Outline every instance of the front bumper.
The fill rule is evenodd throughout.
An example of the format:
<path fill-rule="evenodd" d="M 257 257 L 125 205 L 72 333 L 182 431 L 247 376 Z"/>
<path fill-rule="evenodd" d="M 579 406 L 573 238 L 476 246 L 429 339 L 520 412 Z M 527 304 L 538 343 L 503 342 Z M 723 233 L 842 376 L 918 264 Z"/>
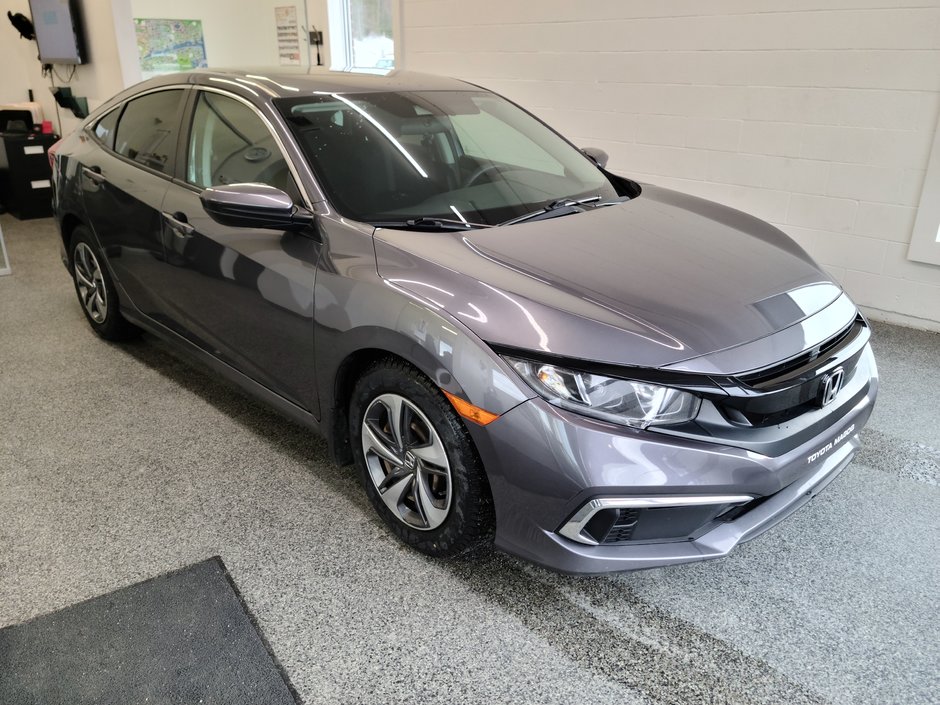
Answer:
<path fill-rule="evenodd" d="M 801 440 L 776 458 L 742 448 L 615 426 L 567 412 L 536 398 L 523 403 L 486 427 L 472 430 L 492 487 L 497 520 L 496 545 L 501 549 L 557 571 L 580 574 L 643 569 L 725 556 L 739 543 L 753 539 L 786 517 L 827 486 L 850 462 L 859 446 L 859 432 L 868 420 L 877 393 L 878 377 L 870 347 L 866 347 L 852 380 L 831 406 L 808 415 L 806 427 L 819 428 L 821 415 L 832 422 L 806 440 L 799 418 L 780 426 L 781 431 Z M 679 540 L 650 540 L 593 546 L 561 535 L 563 530 L 585 505 L 600 498 L 703 496 L 747 496 L 762 499 L 729 520 L 708 521 L 701 530 Z"/>

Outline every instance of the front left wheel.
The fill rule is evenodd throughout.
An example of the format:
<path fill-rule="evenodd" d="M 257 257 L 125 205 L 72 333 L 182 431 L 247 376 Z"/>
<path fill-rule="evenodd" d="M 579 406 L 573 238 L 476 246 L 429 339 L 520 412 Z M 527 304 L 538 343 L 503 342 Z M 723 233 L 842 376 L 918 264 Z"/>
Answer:
<path fill-rule="evenodd" d="M 375 364 L 357 382 L 350 405 L 350 428 L 353 450 L 365 490 L 376 510 L 388 526 L 402 541 L 428 555 L 439 557 L 459 555 L 486 545 L 491 540 L 494 521 L 491 496 L 481 462 L 465 427 L 444 395 L 419 371 L 402 361 L 390 359 Z"/>

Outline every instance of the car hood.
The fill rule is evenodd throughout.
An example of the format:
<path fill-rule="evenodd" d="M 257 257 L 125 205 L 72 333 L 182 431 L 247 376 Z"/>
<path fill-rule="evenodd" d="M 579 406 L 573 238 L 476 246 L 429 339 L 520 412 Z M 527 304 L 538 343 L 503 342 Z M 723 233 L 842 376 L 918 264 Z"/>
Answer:
<path fill-rule="evenodd" d="M 390 284 L 450 313 L 488 343 L 613 364 L 664 367 L 771 336 L 808 318 L 838 299 L 842 291 L 795 242 L 766 222 L 718 204 L 646 184 L 639 198 L 577 214 L 495 228 L 449 233 L 376 229 L 375 239 L 379 273 Z M 775 350 L 778 361 L 801 350 Z"/>

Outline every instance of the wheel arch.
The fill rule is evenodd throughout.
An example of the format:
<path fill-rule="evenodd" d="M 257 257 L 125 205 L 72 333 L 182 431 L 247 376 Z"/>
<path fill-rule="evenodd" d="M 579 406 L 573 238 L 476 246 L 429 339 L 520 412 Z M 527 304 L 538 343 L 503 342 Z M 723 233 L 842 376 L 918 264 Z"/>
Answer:
<path fill-rule="evenodd" d="M 418 327 L 420 336 L 371 326 L 348 331 L 320 348 L 330 351 L 317 359 L 321 380 L 321 399 L 328 403 L 327 422 L 324 427 L 333 458 L 341 464 L 351 463 L 352 457 L 349 442 L 349 402 L 354 385 L 368 367 L 384 358 L 400 360 L 414 367 L 440 389 L 497 415 L 504 413 L 530 397 L 532 393 L 517 384 L 502 361 L 483 342 L 440 319 L 443 325 Z"/>
<path fill-rule="evenodd" d="M 78 227 L 86 225 L 78 216 L 71 212 L 66 212 L 61 218 L 59 229 L 63 248 L 66 254 L 66 265 L 71 272 L 72 260 L 71 243 L 74 232 Z"/>
<path fill-rule="evenodd" d="M 327 431 L 329 444 L 334 460 L 341 464 L 349 464 L 353 458 L 350 446 L 349 427 L 349 402 L 356 383 L 367 369 L 379 361 L 385 359 L 402 361 L 418 370 L 436 386 L 457 393 L 462 393 L 462 389 L 454 382 L 453 378 L 439 363 L 435 364 L 429 355 L 416 355 L 407 353 L 407 348 L 411 348 L 411 353 L 416 352 L 412 343 L 405 346 L 390 344 L 387 340 L 383 346 L 368 345 L 351 350 L 336 365 L 332 376 L 333 382 L 328 398 L 330 405 L 330 422 Z"/>
<path fill-rule="evenodd" d="M 366 370 L 381 359 L 390 358 L 405 359 L 386 350 L 378 348 L 365 348 L 351 352 L 342 360 L 336 370 L 331 400 L 331 424 L 329 430 L 329 443 L 334 459 L 342 465 L 351 463 L 353 459 L 349 434 L 349 400 L 356 382 Z"/>

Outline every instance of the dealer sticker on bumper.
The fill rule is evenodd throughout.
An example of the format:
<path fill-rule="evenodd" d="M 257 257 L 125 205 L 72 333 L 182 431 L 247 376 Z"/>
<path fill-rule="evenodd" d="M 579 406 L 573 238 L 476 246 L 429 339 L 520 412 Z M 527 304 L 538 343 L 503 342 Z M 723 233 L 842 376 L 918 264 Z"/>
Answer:
<path fill-rule="evenodd" d="M 812 463 L 830 452 L 852 434 L 855 429 L 855 424 L 852 424 L 830 442 L 818 450 L 807 457 L 807 462 L 808 464 Z"/>

